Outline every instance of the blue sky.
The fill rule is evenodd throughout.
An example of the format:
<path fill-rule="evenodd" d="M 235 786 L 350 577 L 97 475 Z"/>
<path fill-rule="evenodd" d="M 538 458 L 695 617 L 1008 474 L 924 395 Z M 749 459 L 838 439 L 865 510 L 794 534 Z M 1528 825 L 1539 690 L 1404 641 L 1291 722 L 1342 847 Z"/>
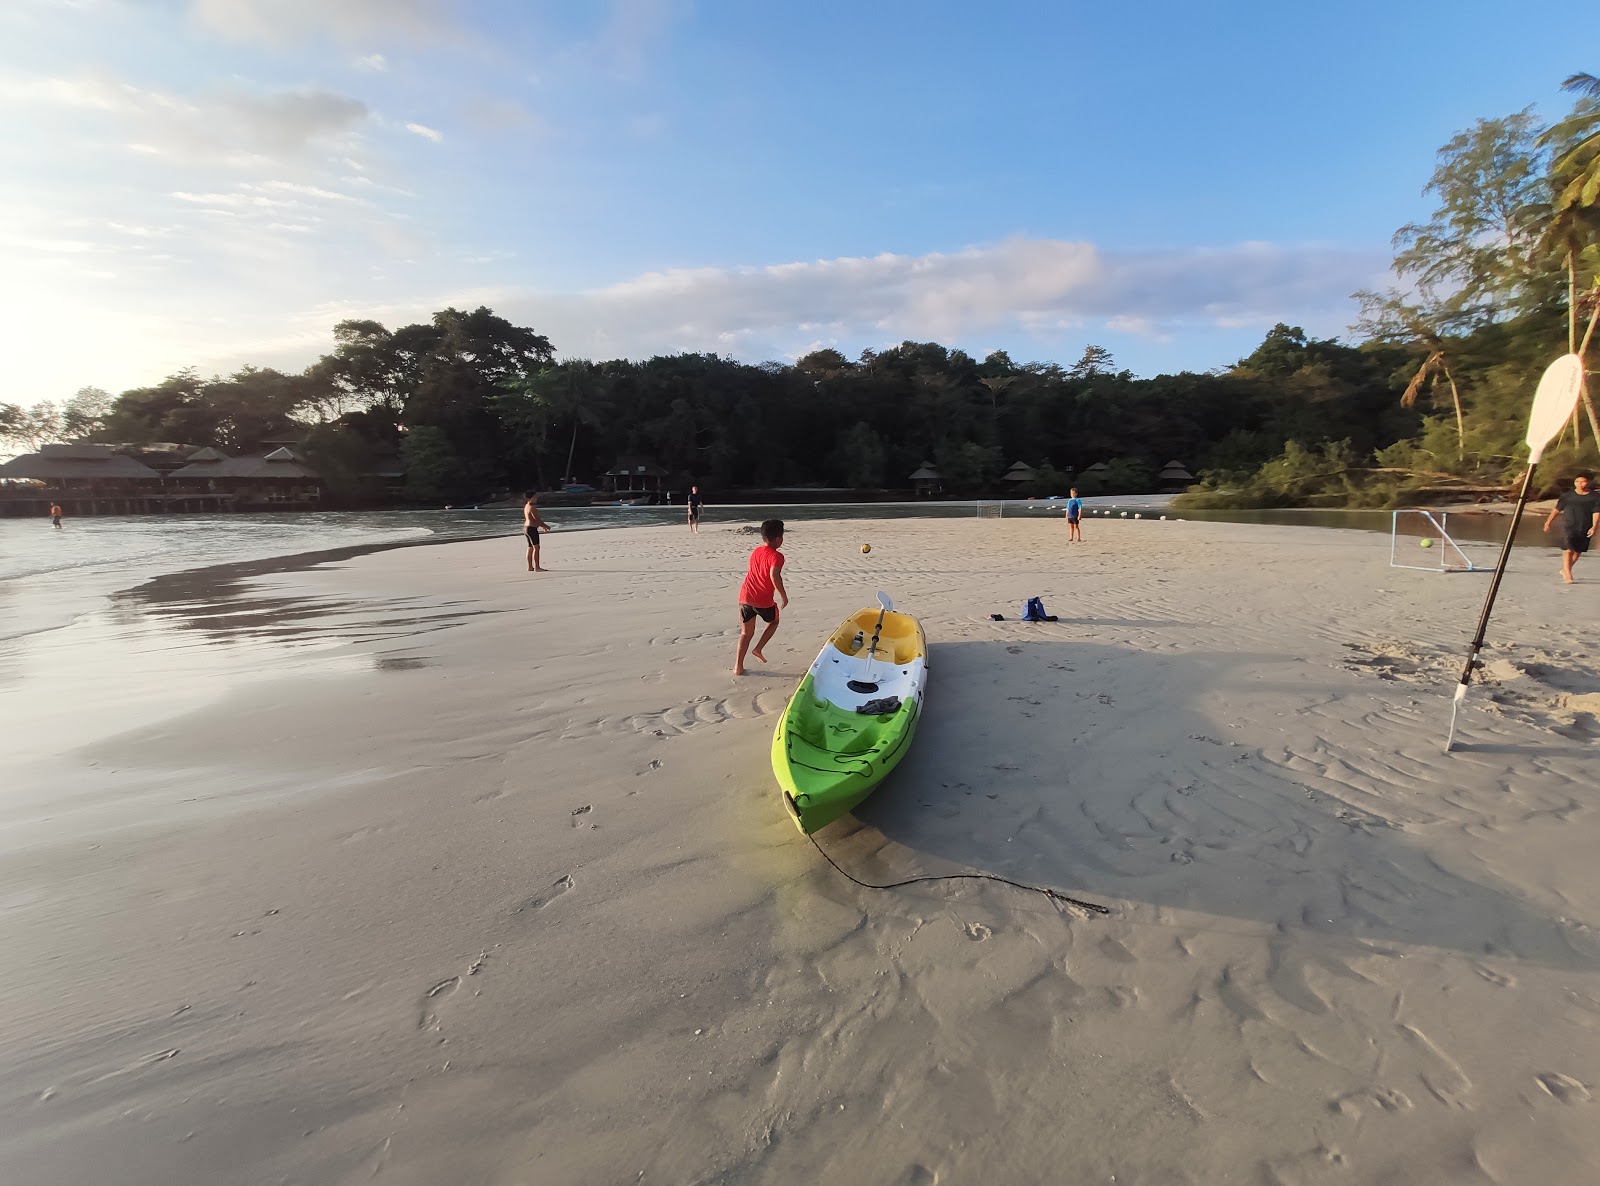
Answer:
<path fill-rule="evenodd" d="M 1475 120 L 1534 104 L 1548 116 L 1565 109 L 1559 79 L 1599 66 L 1511 3 L 1148 4 L 891 2 L 776 4 L 702 0 L 6 0 L 0 25 L 0 322 L 15 339 L 0 369 L 0 401 L 62 398 L 86 383 L 118 391 L 192 364 L 210 374 L 250 362 L 298 369 L 329 348 L 332 323 L 356 315 L 402 325 L 447 304 L 485 304 L 550 336 L 562 355 L 604 358 L 692 349 L 781 361 L 826 344 L 850 354 L 911 338 L 1070 363 L 1092 341 L 1137 373 L 1224 366 L 1248 352 L 1275 320 L 1338 336 L 1353 318 L 1352 289 L 1382 283 L 1393 229 L 1428 212 L 1421 194 L 1439 145 Z"/>

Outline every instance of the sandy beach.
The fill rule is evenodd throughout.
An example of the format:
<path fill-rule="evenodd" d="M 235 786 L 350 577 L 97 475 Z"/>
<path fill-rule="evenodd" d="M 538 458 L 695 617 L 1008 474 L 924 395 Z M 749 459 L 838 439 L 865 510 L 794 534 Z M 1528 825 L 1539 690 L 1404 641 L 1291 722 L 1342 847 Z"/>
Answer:
<path fill-rule="evenodd" d="M 110 612 L 37 642 L 23 662 L 0 806 L 0 1175 L 18 1186 L 267 1184 L 960 1183 L 1579 1184 L 1600 1164 L 1600 897 L 1598 559 L 1564 588 L 1551 550 L 1515 552 L 1456 755 L 1441 752 L 1452 685 L 1489 578 L 1390 569 L 1387 538 L 1366 531 L 1095 519 L 1071 548 L 1058 518 L 1038 518 L 804 522 L 787 535 L 789 607 L 764 668 L 734 680 L 735 592 L 753 538 L 724 525 L 554 533 L 541 576 L 523 572 L 519 538 L 392 549 L 303 569 L 173 575 L 119 596 Z M 969 881 L 862 890 L 831 869 L 780 809 L 767 757 L 775 718 L 830 628 L 882 589 L 923 622 L 931 648 L 927 713 L 910 757 L 862 809 L 816 837 L 839 863 L 866 881 L 976 870 L 1052 887 L 1111 909 L 1094 916 L 1012 888 Z M 1016 621 L 1035 594 L 1060 621 Z"/>

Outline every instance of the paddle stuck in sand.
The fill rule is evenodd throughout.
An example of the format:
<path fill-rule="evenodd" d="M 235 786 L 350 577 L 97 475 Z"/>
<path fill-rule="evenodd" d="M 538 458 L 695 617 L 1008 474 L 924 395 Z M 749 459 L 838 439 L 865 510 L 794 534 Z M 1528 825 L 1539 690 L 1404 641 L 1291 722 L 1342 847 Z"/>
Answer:
<path fill-rule="evenodd" d="M 1557 359 L 1545 370 L 1536 390 L 1525 440 L 1531 452 L 1521 489 L 1481 612 L 1476 631 L 1454 693 L 1450 726 L 1445 751 L 1453 750 L 1460 706 L 1464 700 L 1483 645 L 1489 621 L 1522 515 L 1529 497 L 1535 470 L 1545 450 L 1557 436 L 1576 407 L 1584 379 L 1583 361 L 1578 354 L 1567 354 Z"/>

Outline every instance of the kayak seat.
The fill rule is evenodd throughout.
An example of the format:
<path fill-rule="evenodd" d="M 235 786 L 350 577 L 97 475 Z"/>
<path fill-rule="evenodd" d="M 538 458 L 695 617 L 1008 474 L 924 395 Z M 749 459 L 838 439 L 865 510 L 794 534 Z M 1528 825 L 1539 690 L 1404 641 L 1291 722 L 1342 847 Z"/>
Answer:
<path fill-rule="evenodd" d="M 916 619 L 908 615 L 892 611 L 884 613 L 882 627 L 878 628 L 879 610 L 863 609 L 849 617 L 830 638 L 831 645 L 843 655 L 864 655 L 870 649 L 875 630 L 879 630 L 876 658 L 890 665 L 904 665 L 921 656 L 921 636 Z M 859 632 L 863 641 L 858 645 L 854 640 Z"/>

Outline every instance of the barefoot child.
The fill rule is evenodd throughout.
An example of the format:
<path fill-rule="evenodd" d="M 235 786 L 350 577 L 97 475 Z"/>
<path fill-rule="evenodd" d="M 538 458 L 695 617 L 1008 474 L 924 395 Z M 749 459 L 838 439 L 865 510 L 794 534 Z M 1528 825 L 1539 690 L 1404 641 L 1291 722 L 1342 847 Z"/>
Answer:
<path fill-rule="evenodd" d="M 548 532 L 554 529 L 539 516 L 536 492 L 528 491 L 525 495 L 524 512 L 524 532 L 527 543 L 527 567 L 529 572 L 539 572 L 548 571 L 540 565 L 540 530 Z"/>
<path fill-rule="evenodd" d="M 1072 488 L 1066 506 L 1066 520 L 1069 530 L 1068 542 L 1082 542 L 1080 522 L 1082 517 L 1083 505 L 1076 488 Z"/>
<path fill-rule="evenodd" d="M 744 661 L 754 630 L 755 619 L 759 617 L 767 624 L 759 640 L 749 654 L 759 661 L 765 663 L 764 648 L 773 636 L 779 624 L 779 598 L 784 609 L 789 601 L 780 574 L 785 560 L 780 550 L 784 537 L 784 521 L 774 519 L 763 522 L 760 529 L 764 543 L 753 550 L 749 559 L 748 570 L 739 592 L 741 627 L 733 675 L 745 675 Z"/>

